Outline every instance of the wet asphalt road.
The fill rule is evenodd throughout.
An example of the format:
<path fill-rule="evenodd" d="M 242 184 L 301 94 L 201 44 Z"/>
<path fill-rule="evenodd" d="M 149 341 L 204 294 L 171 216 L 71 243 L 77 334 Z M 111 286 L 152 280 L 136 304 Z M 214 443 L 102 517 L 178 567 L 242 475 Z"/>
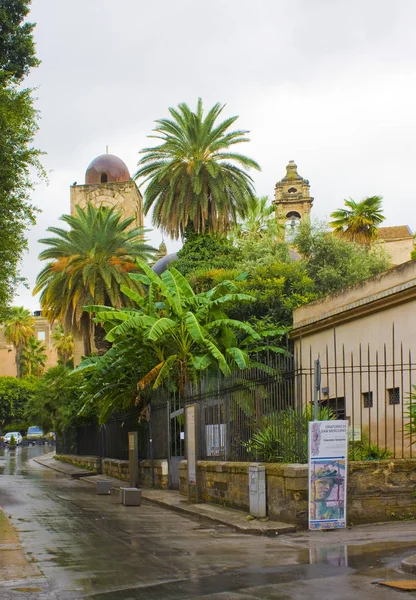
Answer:
<path fill-rule="evenodd" d="M 275 539 L 237 534 L 222 526 L 205 525 L 155 505 L 145 504 L 140 507 L 124 507 L 118 503 L 118 495 L 96 496 L 94 487 L 83 481 L 75 481 L 35 463 L 31 458 L 51 449 L 36 447 L 14 451 L 0 450 L 0 503 L 18 532 L 22 544 L 30 559 L 39 570 L 39 576 L 24 582 L 0 582 L 0 600 L 20 598 L 31 600 L 92 598 L 96 600 L 174 600 L 178 599 L 235 600 L 261 599 L 280 600 L 376 598 L 380 600 L 393 600 L 403 598 L 403 593 L 380 587 L 377 582 L 387 579 L 408 578 L 396 570 L 403 557 L 416 553 L 416 522 L 357 528 L 341 532 L 305 532 L 283 536 Z M 28 591 L 15 591 L 25 585 Z"/>

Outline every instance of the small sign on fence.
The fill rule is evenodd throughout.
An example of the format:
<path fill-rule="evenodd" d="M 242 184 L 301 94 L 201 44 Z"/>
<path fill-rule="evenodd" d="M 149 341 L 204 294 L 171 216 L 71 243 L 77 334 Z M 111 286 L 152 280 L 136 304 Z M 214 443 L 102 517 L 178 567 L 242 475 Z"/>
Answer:
<path fill-rule="evenodd" d="M 342 420 L 333 420 L 329 421 L 313 421 L 309 423 L 309 529 L 333 529 L 346 527 L 346 507 L 347 473 L 349 422 Z"/>

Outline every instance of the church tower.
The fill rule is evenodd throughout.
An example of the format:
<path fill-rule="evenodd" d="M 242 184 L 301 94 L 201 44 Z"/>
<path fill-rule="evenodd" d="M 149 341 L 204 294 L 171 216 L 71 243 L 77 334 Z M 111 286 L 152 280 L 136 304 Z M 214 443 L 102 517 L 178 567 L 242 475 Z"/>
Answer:
<path fill-rule="evenodd" d="M 310 188 L 309 181 L 301 177 L 297 171 L 297 166 L 293 160 L 286 166 L 286 175 L 283 179 L 276 183 L 274 204 L 277 218 L 286 220 L 295 219 L 300 219 L 306 215 L 310 214 L 313 203 L 313 199 L 310 195 Z"/>
<path fill-rule="evenodd" d="M 103 154 L 94 159 L 87 168 L 85 176 L 85 185 L 73 184 L 70 189 L 71 214 L 74 214 L 77 205 L 83 208 L 90 202 L 94 205 L 117 206 L 122 212 L 124 219 L 131 216 L 135 218 L 134 226 L 143 226 L 143 199 L 135 182 L 131 179 L 129 171 L 124 162 L 116 156 L 109 154 Z"/>

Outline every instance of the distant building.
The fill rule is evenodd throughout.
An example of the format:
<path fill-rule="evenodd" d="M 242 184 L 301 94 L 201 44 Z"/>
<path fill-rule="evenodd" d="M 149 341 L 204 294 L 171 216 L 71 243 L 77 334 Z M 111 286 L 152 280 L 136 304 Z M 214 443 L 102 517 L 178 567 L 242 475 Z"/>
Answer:
<path fill-rule="evenodd" d="M 294 311 L 292 338 L 294 342 L 294 352 L 299 374 L 297 394 L 304 404 L 313 400 L 313 377 L 314 361 L 320 358 L 322 370 L 319 402 L 333 410 L 338 418 L 348 419 L 357 436 L 367 436 L 372 443 L 395 452 L 396 456 L 405 456 L 416 452 L 404 434 L 408 420 L 406 416 L 413 386 L 416 382 L 416 261 L 411 260 L 359 284 L 340 293 L 300 307 Z"/>
<path fill-rule="evenodd" d="M 393 265 L 395 266 L 403 263 L 409 261 L 411 253 L 414 247 L 414 236 L 408 225 L 400 225 L 402 226 L 380 227 L 378 231 L 378 239 L 383 242 L 387 251 L 391 257 Z"/>
<path fill-rule="evenodd" d="M 54 348 L 52 338 L 53 328 L 45 317 L 40 316 L 37 311 L 35 314 L 35 338 L 44 344 L 47 357 L 46 369 L 56 365 L 58 360 L 56 349 Z M 4 335 L 4 326 L 0 324 L 0 376 L 16 376 L 16 356 L 14 347 L 6 342 Z"/>

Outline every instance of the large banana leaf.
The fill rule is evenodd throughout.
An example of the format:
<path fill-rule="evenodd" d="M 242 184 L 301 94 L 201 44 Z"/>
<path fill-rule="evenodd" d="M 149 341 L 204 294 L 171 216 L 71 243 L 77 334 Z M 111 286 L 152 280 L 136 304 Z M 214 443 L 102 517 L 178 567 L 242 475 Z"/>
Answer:
<path fill-rule="evenodd" d="M 192 298 L 196 296 L 188 281 L 176 268 L 172 266 L 169 270 L 164 272 L 161 276 L 162 280 L 166 282 L 165 275 L 167 279 L 167 273 L 170 273 L 175 282 L 176 286 L 178 286 L 180 290 L 181 294 L 184 298 Z"/>
<path fill-rule="evenodd" d="M 184 322 L 188 332 L 191 337 L 195 342 L 200 343 L 204 342 L 205 335 L 205 331 L 192 312 L 188 311 L 184 316 Z"/>
<path fill-rule="evenodd" d="M 209 330 L 216 328 L 229 327 L 244 331 L 245 332 L 253 337 L 253 339 L 260 339 L 260 337 L 254 329 L 247 323 L 232 319 L 219 319 L 206 324 L 206 328 Z"/>
<path fill-rule="evenodd" d="M 248 354 L 239 348 L 237 347 L 230 347 L 232 348 L 227 348 L 226 352 L 232 357 L 239 368 L 242 369 L 249 367 L 250 362 Z"/>
<path fill-rule="evenodd" d="M 118 337 L 131 334 L 133 332 L 139 330 L 143 331 L 152 326 L 157 320 L 156 318 L 145 315 L 138 315 L 132 317 L 118 326 L 112 329 L 106 337 L 106 341 L 113 342 Z"/>
<path fill-rule="evenodd" d="M 131 289 L 124 285 L 120 285 L 120 289 L 124 295 L 125 295 L 135 302 L 136 304 L 142 308 L 144 307 L 145 301 L 144 297 L 137 292 Z"/>
<path fill-rule="evenodd" d="M 217 362 L 223 374 L 227 374 L 228 375 L 232 373 L 228 365 L 224 356 L 221 352 L 216 345 L 209 340 L 204 338 L 204 344 L 207 349 Z"/>
<path fill-rule="evenodd" d="M 177 326 L 177 322 L 171 319 L 164 317 L 157 320 L 147 331 L 145 336 L 147 340 L 156 342 L 168 331 L 173 329 Z"/>
<path fill-rule="evenodd" d="M 213 357 L 209 354 L 208 353 L 202 356 L 194 356 L 193 359 L 193 364 L 195 369 L 198 370 L 205 370 L 207 367 L 211 365 L 213 361 Z"/>
<path fill-rule="evenodd" d="M 165 363 L 165 361 L 163 361 L 151 369 L 146 375 L 141 378 L 137 384 L 137 389 L 140 390 L 144 389 L 147 385 L 156 379 L 160 371 L 163 367 Z"/>
<path fill-rule="evenodd" d="M 156 389 L 163 381 L 168 375 L 172 367 L 179 357 L 175 354 L 171 355 L 167 358 L 159 372 L 157 377 L 154 383 L 153 388 Z"/>
<path fill-rule="evenodd" d="M 177 315 L 181 315 L 183 313 L 182 298 L 182 291 L 181 287 L 180 282 L 170 270 L 166 270 L 161 276 L 162 281 L 166 284 L 166 286 L 170 293 L 173 300 L 173 304 L 172 308 L 175 307 L 175 311 Z"/>

